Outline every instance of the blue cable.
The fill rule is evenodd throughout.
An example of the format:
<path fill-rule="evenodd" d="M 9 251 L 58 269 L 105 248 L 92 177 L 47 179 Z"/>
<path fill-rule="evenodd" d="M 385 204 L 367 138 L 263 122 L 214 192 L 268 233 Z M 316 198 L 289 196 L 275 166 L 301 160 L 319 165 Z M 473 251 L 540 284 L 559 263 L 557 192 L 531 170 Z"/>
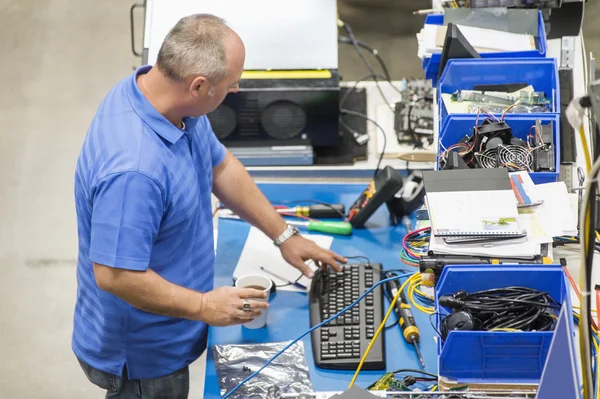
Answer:
<path fill-rule="evenodd" d="M 370 292 L 380 285 L 390 281 L 410 276 L 415 273 L 408 273 L 400 275 L 381 280 L 367 290 L 356 300 L 351 304 L 330 318 L 314 326 L 295 339 L 272 357 L 259 369 L 243 380 L 223 397 L 222 399 L 226 399 L 237 390 L 242 387 L 245 383 L 257 375 L 268 366 L 278 357 L 291 347 L 293 345 L 308 334 L 335 319 L 356 305 Z"/>

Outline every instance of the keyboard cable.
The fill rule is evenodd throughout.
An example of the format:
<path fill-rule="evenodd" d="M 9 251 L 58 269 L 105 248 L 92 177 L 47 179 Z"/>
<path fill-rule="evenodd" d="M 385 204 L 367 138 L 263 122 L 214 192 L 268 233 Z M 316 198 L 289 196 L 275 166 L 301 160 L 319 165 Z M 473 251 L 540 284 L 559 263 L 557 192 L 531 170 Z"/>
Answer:
<path fill-rule="evenodd" d="M 337 318 L 358 304 L 363 298 L 377 287 L 389 281 L 395 280 L 411 276 L 415 273 L 407 273 L 381 280 L 365 291 L 359 298 L 336 314 L 316 325 L 311 328 L 292 341 L 267 361 L 263 366 L 243 380 L 237 385 L 224 395 L 222 399 L 227 399 L 247 382 L 261 372 L 273 362 L 277 358 L 297 342 L 313 331 L 322 326 Z M 351 385 L 353 384 L 366 356 L 366 354 L 361 361 L 359 368 L 352 381 Z M 398 296 L 398 295 L 395 296 L 391 308 L 392 310 Z M 374 341 L 372 340 L 367 350 L 367 355 Z M 389 311 L 384 320 L 384 326 L 390 312 Z M 408 279 L 402 286 L 400 292 L 404 287 L 408 281 Z M 374 338 L 376 338 L 380 330 L 378 330 Z"/>
<path fill-rule="evenodd" d="M 348 387 L 349 389 L 353 386 L 368 355 L 371 349 L 378 337 L 381 332 L 385 327 L 388 319 L 391 314 L 400 295 L 411 280 L 409 277 L 402 285 L 393 298 L 384 318 L 376 331 L 364 353 L 360 361 L 353 377 Z M 382 280 L 378 283 L 385 282 L 395 279 L 394 277 Z"/>

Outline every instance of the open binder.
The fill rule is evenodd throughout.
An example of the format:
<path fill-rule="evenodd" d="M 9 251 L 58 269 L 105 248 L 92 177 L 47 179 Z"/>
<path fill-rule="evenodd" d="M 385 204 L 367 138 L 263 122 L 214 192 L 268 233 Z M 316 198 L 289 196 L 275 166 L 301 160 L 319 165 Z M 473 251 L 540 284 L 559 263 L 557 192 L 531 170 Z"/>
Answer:
<path fill-rule="evenodd" d="M 484 237 L 497 240 L 521 238 L 526 236 L 527 232 L 519 226 L 518 211 L 513 190 L 510 181 L 507 169 L 498 168 L 496 169 L 464 169 L 433 171 L 427 171 L 423 173 L 426 195 L 426 200 L 433 234 L 438 237 Z M 453 242 L 461 241 L 455 238 Z"/>

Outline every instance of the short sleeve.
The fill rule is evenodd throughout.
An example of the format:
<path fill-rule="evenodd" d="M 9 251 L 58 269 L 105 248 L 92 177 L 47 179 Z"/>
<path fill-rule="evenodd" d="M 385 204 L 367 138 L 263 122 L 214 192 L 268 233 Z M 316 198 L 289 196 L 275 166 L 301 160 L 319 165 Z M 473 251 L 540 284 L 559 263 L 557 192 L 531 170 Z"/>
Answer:
<path fill-rule="evenodd" d="M 209 139 L 209 144 L 211 155 L 212 168 L 214 169 L 216 167 L 224 160 L 226 153 L 226 149 L 224 145 L 218 140 L 207 117 L 205 115 L 205 123 L 207 127 L 207 132 Z"/>
<path fill-rule="evenodd" d="M 104 178 L 96 184 L 93 196 L 91 227 L 90 259 L 96 263 L 117 268 L 143 271 L 148 269 L 154 242 L 158 234 L 164 210 L 164 201 L 162 191 L 157 182 L 151 178 L 139 172 L 131 171 L 120 173 L 112 174 Z"/>

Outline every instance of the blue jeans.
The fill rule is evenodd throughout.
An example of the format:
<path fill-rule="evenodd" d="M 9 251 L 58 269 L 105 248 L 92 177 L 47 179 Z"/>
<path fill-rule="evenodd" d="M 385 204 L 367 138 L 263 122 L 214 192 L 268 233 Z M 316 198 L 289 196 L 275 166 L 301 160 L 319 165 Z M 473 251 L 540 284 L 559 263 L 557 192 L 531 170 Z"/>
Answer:
<path fill-rule="evenodd" d="M 106 395 L 106 399 L 187 399 L 189 391 L 189 368 L 187 367 L 166 376 L 152 379 L 134 380 L 127 379 L 127 371 L 125 367 L 122 377 L 98 370 L 79 360 L 80 365 L 89 381 L 107 391 Z"/>

